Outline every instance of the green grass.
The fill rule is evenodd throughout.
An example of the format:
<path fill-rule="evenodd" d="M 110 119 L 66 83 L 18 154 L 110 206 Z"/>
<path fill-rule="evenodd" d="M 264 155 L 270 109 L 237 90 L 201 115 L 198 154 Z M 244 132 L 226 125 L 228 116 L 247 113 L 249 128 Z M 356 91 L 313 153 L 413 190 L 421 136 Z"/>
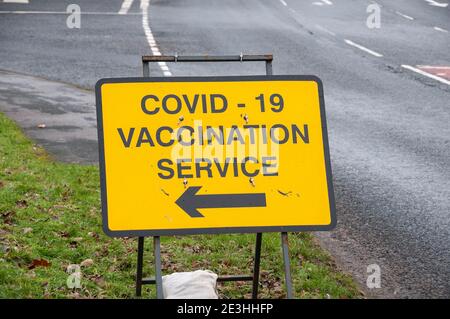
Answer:
<path fill-rule="evenodd" d="M 35 146 L 15 125 L 0 112 L 0 298 L 133 298 L 137 240 L 133 238 L 113 239 L 102 234 L 101 225 L 99 175 L 97 167 L 58 163 L 49 158 L 43 149 Z M 221 274 L 236 274 L 251 271 L 255 235 L 207 235 L 203 236 L 162 237 L 163 271 L 167 273 L 200 269 L 209 269 Z M 290 250 L 296 298 L 356 298 L 362 296 L 350 277 L 338 271 L 331 258 L 315 244 L 311 234 L 290 234 Z M 260 297 L 271 298 L 284 298 L 283 271 L 279 234 L 264 234 L 262 252 Z M 219 292 L 222 298 L 241 298 L 250 296 L 251 286 L 246 282 L 219 284 Z M 82 268 L 81 289 L 68 289 L 66 282 L 68 277 L 67 268 L 69 264 L 79 264 L 87 259 L 93 259 L 93 264 Z M 153 273 L 150 240 L 146 240 L 145 265 L 144 273 L 147 277 Z M 153 286 L 144 286 L 143 297 L 155 296 Z M 43 266 L 31 267 L 37 260 L 43 260 Z"/>

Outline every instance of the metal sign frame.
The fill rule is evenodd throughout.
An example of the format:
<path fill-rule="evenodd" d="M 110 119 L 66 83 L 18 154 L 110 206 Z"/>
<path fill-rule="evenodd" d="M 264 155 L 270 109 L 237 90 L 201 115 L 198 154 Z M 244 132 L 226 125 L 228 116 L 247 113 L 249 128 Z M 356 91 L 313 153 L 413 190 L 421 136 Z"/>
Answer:
<path fill-rule="evenodd" d="M 328 230 L 334 228 L 336 221 L 334 203 L 334 194 L 331 176 L 331 168 L 329 154 L 322 84 L 318 78 L 310 76 L 298 77 L 294 79 L 312 80 L 317 82 L 319 87 L 319 100 L 322 122 L 324 151 L 328 190 L 330 203 L 331 221 L 330 225 L 320 226 L 296 226 L 274 227 L 250 227 L 224 228 L 211 231 L 196 231 L 192 229 L 170 231 L 170 233 L 154 231 L 132 231 L 133 235 L 138 236 L 136 284 L 136 296 L 141 296 L 143 284 L 155 284 L 157 299 L 163 299 L 160 235 L 177 235 L 181 234 L 230 233 L 257 232 L 256 239 L 253 273 L 249 275 L 219 276 L 217 282 L 236 281 L 252 281 L 252 298 L 256 299 L 258 294 L 262 237 L 262 231 L 281 231 L 281 245 L 283 257 L 287 298 L 292 299 L 293 291 L 291 274 L 287 231 L 314 230 Z M 271 78 L 273 55 L 241 55 L 219 56 L 142 56 L 143 70 L 143 76 L 142 81 L 149 80 L 171 80 L 164 78 L 150 78 L 150 72 L 149 63 L 162 62 L 236 62 L 265 62 L 266 74 L 265 80 Z M 130 236 L 130 232 L 112 231 L 108 229 L 105 195 L 106 188 L 105 179 L 102 124 L 101 101 L 100 89 L 96 89 L 97 98 L 97 111 L 99 139 L 99 146 L 102 190 L 103 216 L 103 226 L 106 233 L 111 236 Z M 155 278 L 143 278 L 144 236 L 153 236 L 153 251 L 155 259 Z M 273 77 L 274 81 L 281 77 Z M 102 85 L 101 81 L 96 85 Z M 290 78 L 286 75 L 285 80 Z"/>

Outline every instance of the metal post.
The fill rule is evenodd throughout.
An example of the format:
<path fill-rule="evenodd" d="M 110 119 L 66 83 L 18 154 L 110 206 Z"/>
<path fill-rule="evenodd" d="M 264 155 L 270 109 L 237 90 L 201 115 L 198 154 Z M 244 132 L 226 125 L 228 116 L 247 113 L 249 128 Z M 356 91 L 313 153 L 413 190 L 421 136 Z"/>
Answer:
<path fill-rule="evenodd" d="M 262 233 L 257 233 L 256 239 L 255 254 L 254 264 L 253 279 L 252 298 L 257 300 L 258 296 L 259 281 L 260 265 L 261 248 L 262 238 Z"/>
<path fill-rule="evenodd" d="M 154 246 L 155 266 L 155 275 L 156 291 L 157 299 L 162 299 L 164 298 L 163 293 L 162 281 L 161 260 L 160 240 L 160 236 L 155 236 L 153 237 L 154 241 Z"/>
<path fill-rule="evenodd" d="M 145 77 L 149 77 L 150 75 L 149 62 L 147 61 L 143 61 L 143 76 Z"/>
<path fill-rule="evenodd" d="M 144 242 L 144 237 L 138 237 L 138 242 L 137 259 L 137 263 L 136 284 L 136 296 L 140 297 L 141 295 L 142 286 L 143 268 L 143 262 Z"/>
<path fill-rule="evenodd" d="M 288 236 L 287 232 L 282 232 L 281 234 L 282 248 L 284 264 L 285 276 L 285 280 L 287 292 L 287 299 L 292 299 L 293 297 L 292 286 L 291 271 L 290 264 L 289 251 L 288 240 Z"/>
<path fill-rule="evenodd" d="M 270 76 L 271 75 L 273 74 L 272 69 L 272 60 L 266 60 L 266 75 Z"/>

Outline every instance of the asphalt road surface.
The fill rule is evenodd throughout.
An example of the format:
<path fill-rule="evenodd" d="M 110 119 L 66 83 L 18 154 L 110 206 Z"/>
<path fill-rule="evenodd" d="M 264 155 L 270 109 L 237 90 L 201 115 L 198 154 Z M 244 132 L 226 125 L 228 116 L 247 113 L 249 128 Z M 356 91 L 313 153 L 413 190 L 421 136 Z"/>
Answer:
<path fill-rule="evenodd" d="M 205 54 L 274 53 L 274 74 L 314 74 L 323 79 L 338 218 L 338 226 L 334 232 L 317 234 L 322 243 L 336 258 L 343 268 L 352 273 L 364 288 L 369 264 L 378 264 L 381 268 L 381 289 L 365 289 L 370 296 L 397 297 L 450 297 L 450 27 L 450 9 L 447 0 L 415 0 L 377 1 L 381 10 L 380 28 L 368 28 L 366 21 L 371 12 L 366 11 L 372 1 L 316 0 L 301 1 L 287 0 L 169 0 L 99 1 L 77 0 L 82 12 L 80 30 L 66 27 L 66 6 L 74 1 L 50 0 L 21 4 L 0 2 L 0 69 L 64 82 L 91 90 L 97 80 L 104 77 L 137 76 L 141 74 L 140 55 L 145 54 Z M 150 72 L 156 76 L 264 74 L 264 65 L 249 63 L 229 64 L 155 64 Z M 16 87 L 23 96 L 31 94 L 24 79 L 24 89 Z M 0 89 L 0 111 L 8 101 Z M 16 102 L 16 116 L 21 117 L 20 100 Z"/>

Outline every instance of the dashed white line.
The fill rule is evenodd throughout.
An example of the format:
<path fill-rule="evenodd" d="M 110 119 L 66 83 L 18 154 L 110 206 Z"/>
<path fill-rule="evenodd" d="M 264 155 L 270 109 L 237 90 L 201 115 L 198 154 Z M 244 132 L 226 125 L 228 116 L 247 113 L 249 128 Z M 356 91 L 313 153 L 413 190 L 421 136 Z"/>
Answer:
<path fill-rule="evenodd" d="M 347 44 L 357 48 L 370 54 L 376 57 L 383 57 L 383 55 L 367 48 L 361 45 L 357 44 L 350 40 L 345 39 L 345 41 Z"/>
<path fill-rule="evenodd" d="M 283 0 L 279 0 L 281 3 L 282 4 L 287 7 L 289 5 Z"/>
<path fill-rule="evenodd" d="M 435 26 L 433 29 L 440 32 L 448 33 L 448 31 L 442 28 Z"/>
<path fill-rule="evenodd" d="M 402 13 L 398 11 L 395 12 L 395 13 L 400 16 L 406 19 L 410 20 L 414 20 L 414 18 L 405 14 Z"/>
<path fill-rule="evenodd" d="M 142 13 L 142 24 L 146 37 L 147 41 L 149 45 L 153 55 L 160 56 L 161 54 L 154 38 L 151 30 L 149 26 L 148 15 L 148 11 L 150 0 L 141 0 L 140 6 Z M 172 76 L 172 74 L 169 69 L 166 63 L 164 62 L 158 62 L 159 67 L 160 67 L 163 72 L 164 76 Z"/>
<path fill-rule="evenodd" d="M 439 7 L 444 8 L 448 6 L 448 3 L 443 3 L 432 0 L 425 0 L 425 1 L 430 4 L 428 5 Z"/>
<path fill-rule="evenodd" d="M 3 0 L 4 3 L 17 3 L 28 4 L 29 2 L 29 0 Z"/>
<path fill-rule="evenodd" d="M 426 72 L 419 69 L 413 67 L 409 65 L 400 65 L 404 68 L 412 71 L 422 75 L 440 82 L 445 84 L 450 85 L 450 81 Z"/>
<path fill-rule="evenodd" d="M 121 14 L 127 14 L 134 0 L 124 0 L 118 13 Z"/>
<path fill-rule="evenodd" d="M 419 68 L 435 69 L 439 69 L 450 70 L 450 66 L 437 66 L 421 65 L 416 66 Z"/>
<path fill-rule="evenodd" d="M 333 5 L 332 1 L 328 0 L 321 0 L 321 2 L 318 2 L 318 1 L 311 3 L 314 5 L 322 6 L 323 5 Z"/>

